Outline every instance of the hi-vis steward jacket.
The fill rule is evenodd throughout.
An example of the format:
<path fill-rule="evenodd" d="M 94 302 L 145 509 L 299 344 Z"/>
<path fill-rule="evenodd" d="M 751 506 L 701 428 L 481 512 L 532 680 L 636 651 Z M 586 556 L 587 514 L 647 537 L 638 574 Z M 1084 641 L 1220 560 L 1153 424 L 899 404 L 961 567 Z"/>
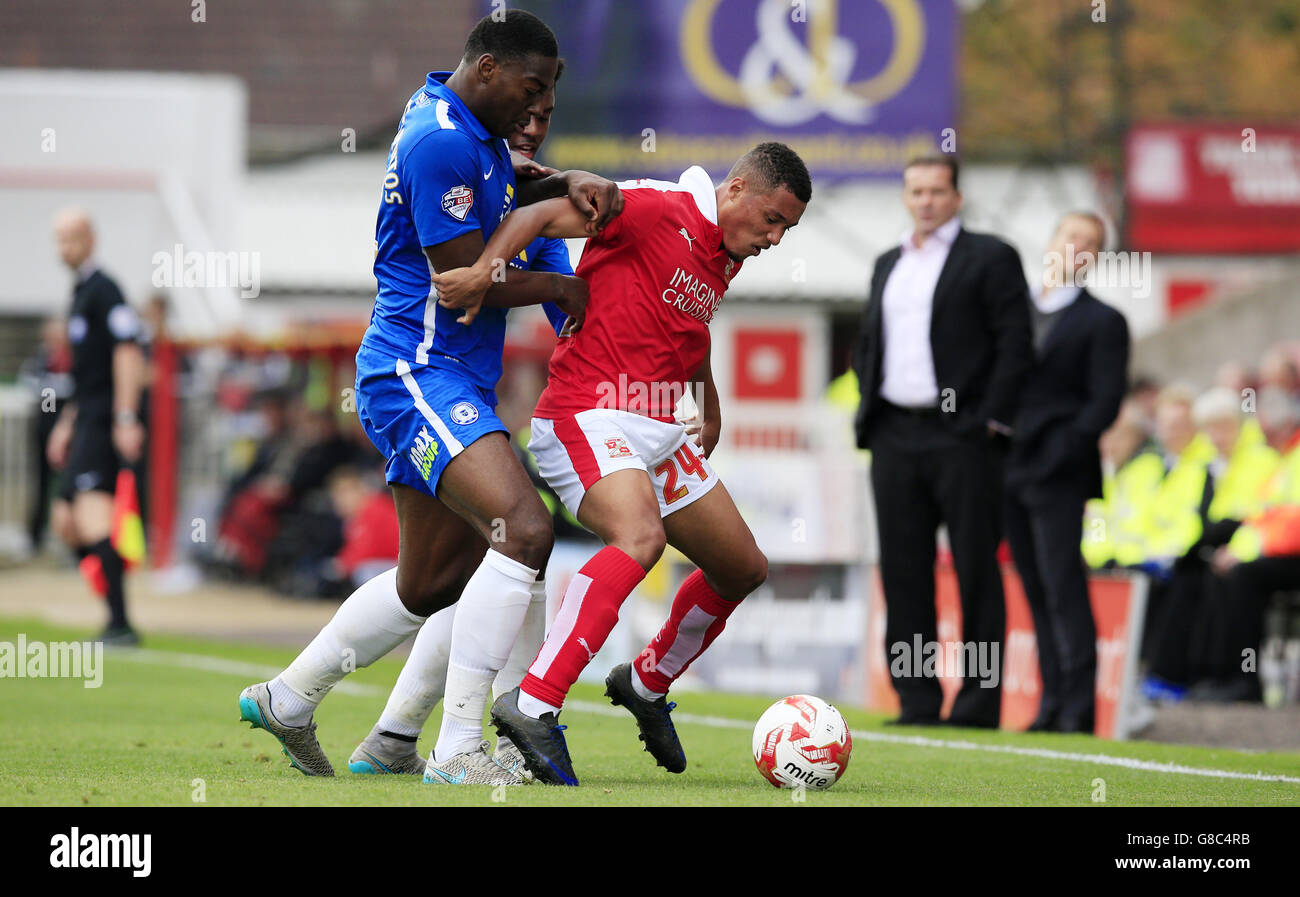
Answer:
<path fill-rule="evenodd" d="M 1279 454 L 1267 445 L 1256 441 L 1251 435 L 1243 432 L 1214 485 L 1214 494 L 1206 515 L 1209 522 L 1231 519 L 1243 521 L 1260 510 L 1263 506 L 1268 484 L 1279 464 Z"/>
<path fill-rule="evenodd" d="M 1183 556 L 1198 540 L 1202 531 L 1200 508 L 1205 487 L 1207 467 L 1216 454 L 1213 446 L 1204 434 L 1197 434 L 1176 458 L 1155 492 L 1138 508 L 1137 518 L 1132 525 L 1138 535 L 1133 542 L 1124 546 L 1122 552 L 1117 548 L 1117 564 L 1134 565 L 1150 560 L 1168 561 Z"/>
<path fill-rule="evenodd" d="M 1261 509 L 1244 520 L 1243 525 L 1237 529 L 1228 545 L 1229 552 L 1240 561 L 1248 562 L 1264 556 L 1270 557 L 1300 554 L 1300 431 L 1292 439 L 1289 447 L 1266 485 Z"/>
<path fill-rule="evenodd" d="M 1091 568 L 1100 568 L 1113 561 L 1119 564 L 1136 563 L 1142 560 L 1143 546 L 1139 512 L 1158 490 L 1165 475 L 1162 457 L 1153 449 L 1138 452 L 1117 470 L 1105 470 L 1103 478 L 1103 498 L 1091 500 L 1086 504 L 1082 549 L 1085 561 Z M 1138 559 L 1126 561 L 1120 557 Z"/>

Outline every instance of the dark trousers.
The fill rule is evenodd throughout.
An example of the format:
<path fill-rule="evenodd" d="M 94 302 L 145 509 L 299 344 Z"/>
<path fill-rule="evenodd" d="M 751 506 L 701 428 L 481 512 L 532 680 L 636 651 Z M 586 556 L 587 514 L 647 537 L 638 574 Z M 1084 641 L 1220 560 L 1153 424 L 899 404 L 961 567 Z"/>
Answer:
<path fill-rule="evenodd" d="M 1222 654 L 1215 665 L 1217 676 L 1222 682 L 1237 678 L 1257 681 L 1261 644 L 1264 634 L 1264 619 L 1269 601 L 1276 592 L 1300 590 L 1300 556 L 1262 557 L 1254 561 L 1236 565 L 1226 576 L 1226 584 L 1221 596 L 1225 636 Z M 1247 649 L 1255 652 L 1253 665 L 1245 663 Z"/>
<path fill-rule="evenodd" d="M 1217 596 L 1223 591 L 1223 584 L 1214 576 L 1205 562 L 1194 549 L 1176 562 L 1167 588 L 1163 606 L 1152 621 L 1154 627 L 1150 674 L 1172 684 L 1187 685 L 1213 677 L 1213 662 L 1217 653 L 1213 643 L 1222 640 L 1222 603 Z"/>
<path fill-rule="evenodd" d="M 997 726 L 1000 718 L 1001 667 L 1005 629 L 1005 603 L 996 553 L 1001 536 L 1002 470 L 1005 451 L 1001 443 L 983 436 L 961 437 L 946 427 L 938 414 L 915 415 L 885 405 L 871 431 L 871 471 L 880 540 L 880 568 L 887 612 L 886 651 L 900 643 L 911 646 L 918 634 L 923 643 L 938 642 L 935 591 L 936 531 L 941 523 L 947 527 L 961 597 L 963 641 L 991 650 L 997 645 L 997 680 L 982 682 L 976 664 L 969 665 L 949 719 L 974 725 Z M 943 693 L 937 678 L 913 675 L 911 666 L 902 671 L 891 666 L 892 683 L 898 695 L 903 716 L 938 717 Z"/>
<path fill-rule="evenodd" d="M 1096 630 L 1088 594 L 1087 576 L 1081 554 L 1084 489 L 1065 483 L 1048 501 L 1027 501 L 1024 493 L 1008 491 L 1005 504 L 1006 530 L 1012 553 L 1033 616 L 1042 686 L 1038 720 L 1068 731 L 1092 731 L 1095 712 Z"/>

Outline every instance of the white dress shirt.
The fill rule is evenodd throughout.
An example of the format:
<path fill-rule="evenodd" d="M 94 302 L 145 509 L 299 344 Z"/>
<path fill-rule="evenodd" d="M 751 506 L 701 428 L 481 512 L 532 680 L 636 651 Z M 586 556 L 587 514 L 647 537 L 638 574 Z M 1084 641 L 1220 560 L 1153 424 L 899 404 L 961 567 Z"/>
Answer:
<path fill-rule="evenodd" d="M 1044 314 L 1052 314 L 1062 310 L 1072 304 L 1082 292 L 1081 288 L 1077 286 L 1060 286 L 1049 288 L 1039 294 L 1030 293 L 1039 311 Z"/>
<path fill-rule="evenodd" d="M 954 217 L 940 227 L 918 247 L 913 243 L 914 230 L 903 234 L 900 256 L 889 275 L 883 291 L 883 346 L 881 396 L 890 403 L 908 408 L 937 406 L 939 399 L 930 334 L 931 316 L 935 289 L 952 244 L 961 228 L 960 220 Z"/>

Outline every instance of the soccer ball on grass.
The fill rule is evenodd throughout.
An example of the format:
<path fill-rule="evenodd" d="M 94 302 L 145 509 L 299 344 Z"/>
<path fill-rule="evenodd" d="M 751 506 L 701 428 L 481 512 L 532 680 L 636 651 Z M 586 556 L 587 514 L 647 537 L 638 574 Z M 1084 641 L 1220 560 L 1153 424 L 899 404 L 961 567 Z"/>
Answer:
<path fill-rule="evenodd" d="M 775 703 L 759 718 L 754 731 L 752 744 L 754 760 L 759 772 L 778 789 L 803 787 L 813 790 L 825 790 L 835 784 L 846 770 L 852 747 L 852 740 L 846 723 L 838 710 L 819 698 L 808 695 L 792 695 Z"/>

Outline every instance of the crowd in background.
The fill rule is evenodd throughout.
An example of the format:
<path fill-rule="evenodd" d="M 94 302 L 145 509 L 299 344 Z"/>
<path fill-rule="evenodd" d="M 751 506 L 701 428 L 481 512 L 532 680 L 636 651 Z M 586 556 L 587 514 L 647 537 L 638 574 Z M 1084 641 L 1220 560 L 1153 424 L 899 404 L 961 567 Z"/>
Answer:
<path fill-rule="evenodd" d="M 1103 494 L 1086 505 L 1082 553 L 1091 569 L 1130 568 L 1149 574 L 1152 582 L 1142 648 L 1147 696 L 1156 699 L 1260 700 L 1266 618 L 1275 595 L 1300 588 L 1300 344 L 1279 344 L 1263 355 L 1255 372 L 1236 362 L 1221 367 L 1210 390 L 1138 379 L 1125 399 L 1117 420 L 1102 436 Z M 198 561 L 211 574 L 228 580 L 260 583 L 294 597 L 340 597 L 397 559 L 397 521 L 380 460 L 351 414 L 329 395 L 324 403 L 300 374 L 308 367 L 272 353 L 253 360 L 230 356 L 213 396 L 214 410 L 238 436 L 223 448 L 221 493 L 214 537 L 197 545 Z M 57 385 L 68 361 L 62 323 L 52 319 L 22 373 L 30 384 Z M 509 373 L 502 385 L 502 410 L 526 409 L 540 373 L 521 365 L 516 384 Z M 48 502 L 36 501 L 31 522 L 33 542 L 40 545 Z M 561 532 L 578 536 L 582 529 L 551 499 Z M 50 472 L 41 451 L 40 496 L 51 492 Z M 249 382 L 276 382 L 277 386 L 249 388 Z"/>
<path fill-rule="evenodd" d="M 396 512 L 385 482 L 383 460 L 370 443 L 346 400 L 352 372 L 346 363 L 333 371 L 334 359 L 275 350 L 249 352 L 225 346 L 203 346 L 188 350 L 178 377 L 184 427 L 220 436 L 210 441 L 200 436 L 183 441 L 183 452 L 210 453 L 215 457 L 180 459 L 188 482 L 214 476 L 218 495 L 212 510 L 197 509 L 209 526 L 202 538 L 192 540 L 192 558 L 208 575 L 224 581 L 261 584 L 292 598 L 342 598 L 376 573 L 396 563 L 399 542 Z M 555 517 L 558 537 L 589 538 L 537 474 L 526 447 L 529 417 L 545 378 L 544 362 L 529 358 L 508 368 L 498 389 L 501 417 L 518 437 L 514 446 Z M 53 387 L 59 405 L 71 391 L 66 321 L 51 317 L 41 328 L 41 341 L 22 367 L 22 380 L 37 394 Z M 37 548 L 45 544 L 50 496 L 58 482 L 43 449 L 58 413 L 38 413 L 32 447 L 39 468 L 29 525 L 31 544 Z M 151 333 L 160 330 L 163 303 L 151 303 L 146 318 Z M 146 476 L 140 475 L 142 510 L 147 514 Z"/>
<path fill-rule="evenodd" d="M 1148 672 L 1143 688 L 1150 699 L 1260 700 L 1266 616 L 1276 595 L 1300 587 L 1300 345 L 1279 343 L 1263 356 L 1254 372 L 1238 364 L 1223 365 L 1212 388 L 1199 393 L 1186 385 L 1139 381 L 1125 401 L 1117 420 L 1100 440 L 1104 471 L 1103 497 L 1087 504 L 1082 551 L 1092 568 L 1129 567 L 1150 574 L 1151 584 L 1142 656 Z"/>

